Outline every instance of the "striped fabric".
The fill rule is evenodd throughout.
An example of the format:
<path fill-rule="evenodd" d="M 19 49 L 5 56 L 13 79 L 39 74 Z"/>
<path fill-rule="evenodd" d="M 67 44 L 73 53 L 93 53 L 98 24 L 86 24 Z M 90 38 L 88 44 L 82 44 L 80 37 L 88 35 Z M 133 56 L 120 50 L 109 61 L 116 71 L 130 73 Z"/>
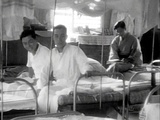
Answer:
<path fill-rule="evenodd" d="M 34 4 L 33 0 L 2 0 L 3 16 L 3 17 L 16 16 L 25 16 L 30 18 L 32 16 L 33 18 L 34 10 L 33 12 L 34 8 Z"/>
<path fill-rule="evenodd" d="M 132 87 L 130 98 L 129 101 L 132 105 L 133 104 L 143 103 L 150 90 L 150 87 L 146 88 L 146 85 L 142 85 L 141 87 L 140 85 L 138 90 L 132 89 L 136 86 Z M 89 103 L 90 104 L 95 103 L 99 103 L 100 99 L 100 95 L 99 93 L 92 95 L 94 94 L 86 93 L 78 93 L 77 96 L 77 103 L 81 104 L 85 104 Z M 121 101 L 123 100 L 123 96 L 121 91 L 113 91 L 115 90 L 111 91 L 111 90 L 107 92 L 108 91 L 106 91 L 102 93 L 102 102 L 116 102 Z M 73 104 L 73 92 L 72 92 L 68 95 L 61 95 L 58 100 L 58 102 L 60 106 L 63 105 L 68 105 Z"/>
<path fill-rule="evenodd" d="M 34 1 L 32 0 L 2 0 L 1 7 L 2 5 L 2 10 L 3 12 L 1 13 L 3 17 L 3 40 L 7 41 L 10 40 L 18 40 L 21 33 L 23 29 L 23 17 L 26 17 L 32 19 L 34 18 Z"/>

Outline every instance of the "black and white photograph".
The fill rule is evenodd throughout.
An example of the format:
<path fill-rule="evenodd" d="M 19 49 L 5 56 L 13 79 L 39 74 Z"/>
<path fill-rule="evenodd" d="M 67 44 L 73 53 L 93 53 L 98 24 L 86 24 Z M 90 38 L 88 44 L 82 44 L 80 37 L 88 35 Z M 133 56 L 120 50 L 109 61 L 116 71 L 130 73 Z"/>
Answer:
<path fill-rule="evenodd" d="M 0 120 L 159 120 L 160 118 L 160 0 L 0 0 L 0 112 Z"/>

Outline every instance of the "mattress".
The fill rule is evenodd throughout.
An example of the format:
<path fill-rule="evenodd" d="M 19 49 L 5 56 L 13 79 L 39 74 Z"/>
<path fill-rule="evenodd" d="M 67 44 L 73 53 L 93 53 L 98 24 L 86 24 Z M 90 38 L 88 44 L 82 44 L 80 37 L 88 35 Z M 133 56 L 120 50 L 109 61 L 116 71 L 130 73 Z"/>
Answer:
<path fill-rule="evenodd" d="M 122 83 L 116 84 L 118 83 L 113 82 L 108 84 L 104 87 L 103 85 L 102 88 L 102 92 L 100 95 L 100 88 L 95 91 L 93 95 L 93 90 L 91 93 L 88 91 L 82 91 L 77 93 L 77 98 L 76 103 L 79 104 L 86 104 L 99 103 L 100 101 L 101 100 L 101 102 L 118 102 L 123 100 L 123 87 Z M 144 100 L 148 94 L 151 88 L 151 86 L 149 82 L 135 82 L 131 87 L 130 101 L 132 104 L 136 103 L 140 103 L 144 101 Z M 72 105 L 73 103 L 73 92 L 69 92 L 71 93 L 68 95 L 61 95 L 58 100 L 58 102 L 60 106 L 67 105 Z M 126 90 L 128 89 L 126 85 Z M 101 96 L 101 99 L 100 98 Z"/>
<path fill-rule="evenodd" d="M 106 76 L 107 77 L 91 77 L 87 79 L 81 79 L 78 85 L 77 91 L 76 102 L 78 104 L 89 104 L 103 102 L 107 103 L 108 102 L 118 102 L 123 100 L 123 81 L 120 79 L 118 79 L 110 78 Z M 16 94 L 4 94 L 4 101 L 3 99 L 4 107 L 4 111 L 7 111 L 13 109 L 34 109 L 36 104 L 33 98 L 33 95 L 31 95 L 30 89 L 27 89 L 24 94 L 24 91 L 20 93 L 21 92 L 16 92 Z M 145 80 L 142 79 L 132 82 L 131 89 L 130 100 L 129 98 L 130 103 L 134 104 L 135 103 L 140 103 L 144 102 L 145 99 L 149 92 L 151 88 L 151 85 L 150 80 Z M 59 96 L 58 101 L 58 105 L 61 106 L 69 105 L 73 105 L 73 91 L 69 92 L 71 93 L 65 95 L 65 94 Z M 129 81 L 125 81 L 125 88 L 127 92 L 128 88 Z M 101 82 L 102 84 L 102 85 L 100 84 Z M 26 95 L 29 94 L 29 96 Z M 1 105 L 0 107 L 1 109 Z"/>
<path fill-rule="evenodd" d="M 32 98 L 28 98 L 20 96 L 18 96 L 10 94 L 3 94 L 3 101 L 2 99 L 2 95 L 0 98 L 0 111 L 2 111 L 2 100 L 3 102 L 3 111 L 9 111 L 13 109 L 18 109 L 16 110 L 23 109 L 33 109 L 33 111 L 36 107 L 36 103 L 34 99 Z"/>
<path fill-rule="evenodd" d="M 37 98 L 34 94 L 33 90 L 31 89 L 29 85 L 25 84 L 25 81 L 27 81 L 22 79 L 16 78 L 9 78 L 5 79 L 7 82 L 10 81 L 14 81 L 16 82 L 10 82 L 8 83 L 4 82 L 0 84 L 0 111 L 9 111 L 13 109 L 17 110 L 24 109 L 22 110 L 30 109 L 37 110 L 37 101 L 36 97 Z M 17 81 L 14 80 L 19 80 L 20 82 L 21 83 L 17 83 Z M 32 93 L 31 94 L 27 96 L 28 93 Z M 23 83 L 24 85 L 20 84 Z M 2 89 L 3 87 L 3 91 Z"/>

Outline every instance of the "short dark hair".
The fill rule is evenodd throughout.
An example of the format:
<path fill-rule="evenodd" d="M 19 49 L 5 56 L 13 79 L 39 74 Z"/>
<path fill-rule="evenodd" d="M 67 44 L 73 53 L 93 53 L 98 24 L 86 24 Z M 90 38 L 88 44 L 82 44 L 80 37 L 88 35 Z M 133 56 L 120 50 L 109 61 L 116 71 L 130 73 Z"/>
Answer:
<path fill-rule="evenodd" d="M 36 37 L 35 31 L 33 30 L 25 30 L 21 33 L 20 38 L 21 41 L 24 37 L 30 36 L 35 39 Z"/>
<path fill-rule="evenodd" d="M 121 28 L 126 29 L 126 26 L 124 21 L 118 21 L 120 22 L 116 22 L 114 26 L 114 30 L 118 29 L 116 28 Z"/>
<path fill-rule="evenodd" d="M 58 25 L 53 28 L 53 33 L 55 29 L 64 29 L 66 34 L 67 32 L 67 28 L 63 25 Z"/>

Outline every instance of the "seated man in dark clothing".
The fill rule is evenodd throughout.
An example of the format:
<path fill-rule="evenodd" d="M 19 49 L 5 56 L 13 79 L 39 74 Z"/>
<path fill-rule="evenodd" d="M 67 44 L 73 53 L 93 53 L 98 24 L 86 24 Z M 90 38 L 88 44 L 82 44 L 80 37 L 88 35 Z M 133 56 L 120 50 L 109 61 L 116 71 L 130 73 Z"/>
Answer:
<path fill-rule="evenodd" d="M 140 44 L 138 40 L 132 35 L 126 31 L 126 27 L 124 21 L 118 21 L 114 26 L 114 30 L 116 30 L 117 34 L 117 35 L 113 40 L 110 47 L 109 59 L 108 63 L 110 64 L 108 68 L 107 67 L 107 72 L 124 72 L 134 67 L 135 66 L 139 66 L 143 63 L 142 58 L 142 54 Z"/>

